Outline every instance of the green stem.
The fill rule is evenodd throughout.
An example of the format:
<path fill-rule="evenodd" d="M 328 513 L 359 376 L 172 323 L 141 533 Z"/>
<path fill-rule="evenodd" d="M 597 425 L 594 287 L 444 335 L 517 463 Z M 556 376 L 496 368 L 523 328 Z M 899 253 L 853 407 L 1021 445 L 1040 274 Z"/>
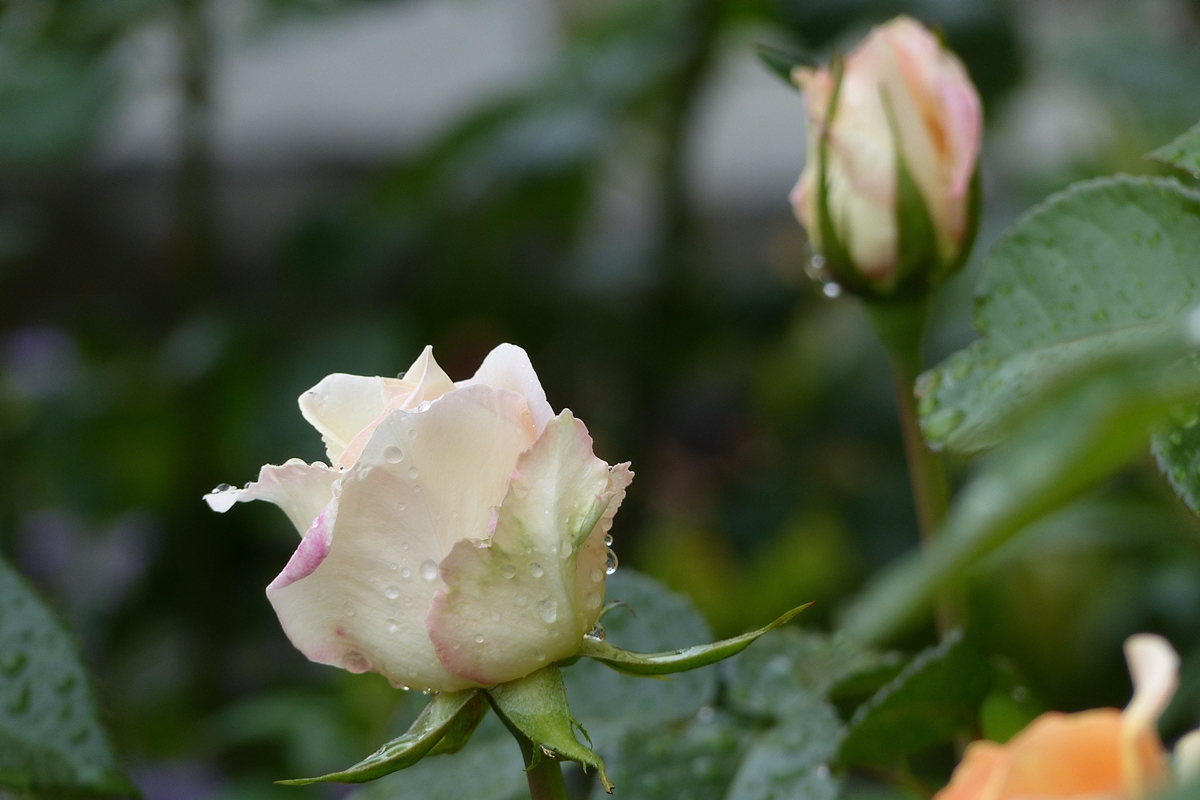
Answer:
<path fill-rule="evenodd" d="M 927 297 L 912 301 L 867 302 L 865 307 L 877 335 L 887 349 L 891 363 L 898 413 L 922 546 L 929 546 L 946 516 L 949 502 L 949 491 L 943 462 L 940 456 L 929 449 L 921 431 L 914 386 L 922 367 L 921 346 L 928 310 Z M 937 618 L 939 631 L 944 632 L 952 627 L 954 615 L 949 601 L 944 598 L 938 602 Z"/>
<path fill-rule="evenodd" d="M 569 800 L 559 761 L 542 753 L 535 764 L 531 765 L 534 755 L 533 745 L 528 738 L 521 735 L 518 739 L 526 767 L 526 774 L 531 800 Z"/>

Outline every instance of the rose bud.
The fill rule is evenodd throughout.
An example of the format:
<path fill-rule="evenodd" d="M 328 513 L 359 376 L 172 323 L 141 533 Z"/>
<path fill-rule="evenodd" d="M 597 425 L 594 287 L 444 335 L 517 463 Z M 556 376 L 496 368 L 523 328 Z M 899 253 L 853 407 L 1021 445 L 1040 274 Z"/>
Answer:
<path fill-rule="evenodd" d="M 828 68 L 796 67 L 791 77 L 804 93 L 808 122 L 806 166 L 791 196 L 796 215 L 806 228 L 816 254 L 813 261 L 817 277 L 869 298 L 922 293 L 963 265 L 977 228 L 979 201 L 977 165 L 982 133 L 981 101 L 962 63 L 919 23 L 903 15 L 875 29 L 854 51 Z"/>
<path fill-rule="evenodd" d="M 1166 640 L 1156 635 L 1138 634 L 1126 641 L 1125 650 L 1134 687 L 1134 695 L 1125 710 L 1097 709 L 1071 714 L 1049 712 L 1040 716 L 1005 745 L 982 741 L 969 745 L 948 786 L 936 795 L 934 800 L 1000 800 L 1102 797 L 1117 800 L 1140 800 L 1171 788 L 1167 754 L 1157 734 L 1157 721 L 1171 700 L 1178 685 L 1179 658 Z M 1176 766 L 1182 773 L 1195 769 L 1195 736 L 1190 734 L 1176 748 Z"/>
<path fill-rule="evenodd" d="M 294 459 L 281 466 L 264 466 L 257 481 L 240 490 L 216 491 L 205 498 L 214 510 L 227 511 L 235 502 L 262 499 L 280 506 L 303 535 L 297 550 L 266 592 L 290 640 L 309 659 L 355 672 L 378 671 L 394 685 L 434 691 L 454 691 L 515 680 L 559 660 L 576 655 L 602 609 L 609 558 L 605 537 L 632 477 L 627 463 L 611 467 L 596 457 L 586 427 L 567 410 L 555 416 L 524 350 L 503 344 L 489 354 L 472 379 L 453 383 L 426 349 L 401 379 L 331 374 L 299 398 L 302 414 L 323 435 L 331 466 Z"/>

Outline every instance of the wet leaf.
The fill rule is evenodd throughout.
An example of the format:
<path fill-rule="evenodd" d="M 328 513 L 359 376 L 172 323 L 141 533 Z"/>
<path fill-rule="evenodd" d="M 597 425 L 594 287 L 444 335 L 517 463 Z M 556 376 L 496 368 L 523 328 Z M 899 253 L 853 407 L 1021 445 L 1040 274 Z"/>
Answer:
<path fill-rule="evenodd" d="M 1150 153 L 1148 157 L 1168 164 L 1189 173 L 1194 176 L 1200 178 L 1200 123 L 1170 143 Z"/>

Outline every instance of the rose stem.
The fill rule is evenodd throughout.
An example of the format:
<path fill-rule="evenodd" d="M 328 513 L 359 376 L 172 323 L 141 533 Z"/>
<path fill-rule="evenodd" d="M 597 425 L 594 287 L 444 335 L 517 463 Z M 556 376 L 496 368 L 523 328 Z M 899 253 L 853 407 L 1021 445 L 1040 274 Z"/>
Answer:
<path fill-rule="evenodd" d="M 531 766 L 534 754 L 533 744 L 527 737 L 519 736 L 518 740 L 526 768 L 526 774 L 531 800 L 569 800 L 559 761 L 543 753 L 535 765 Z"/>
<path fill-rule="evenodd" d="M 927 297 L 913 301 L 872 302 L 864 304 L 875 331 L 887 350 L 890 359 L 898 413 L 922 546 L 927 548 L 935 538 L 948 510 L 949 490 L 942 458 L 926 445 L 920 427 L 914 385 L 921 370 L 921 343 L 928 311 Z M 953 626 L 955 615 L 948 599 L 944 596 L 937 602 L 937 620 L 939 632 L 944 633 Z"/>

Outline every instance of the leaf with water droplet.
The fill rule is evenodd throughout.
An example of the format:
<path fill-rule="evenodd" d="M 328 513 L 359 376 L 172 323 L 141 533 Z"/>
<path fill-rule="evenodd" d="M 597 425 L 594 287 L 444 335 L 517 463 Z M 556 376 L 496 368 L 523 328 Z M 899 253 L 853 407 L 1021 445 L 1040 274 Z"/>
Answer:
<path fill-rule="evenodd" d="M 599 642 L 585 639 L 579 654 L 596 660 L 618 671 L 632 675 L 652 677 L 677 673 L 709 665 L 730 657 L 742 651 L 763 635 L 787 623 L 811 604 L 807 604 L 791 610 L 764 627 L 739 636 L 709 644 L 697 645 L 676 650 L 656 653 L 638 653 L 626 651 L 605 642 Z"/>
<path fill-rule="evenodd" d="M 428 755 L 444 752 L 454 752 L 462 747 L 486 713 L 488 707 L 485 696 L 481 691 L 473 689 L 454 693 L 445 692 L 437 694 L 405 734 L 385 744 L 375 753 L 348 769 L 318 777 L 277 781 L 282 785 L 301 786 L 321 782 L 363 783 L 412 766 Z M 445 748 L 439 749 L 442 742 L 446 742 Z"/>
<path fill-rule="evenodd" d="M 91 793 L 109 795 L 127 795 L 136 793 L 119 769 L 106 733 L 101 727 L 87 676 L 76 652 L 72 637 L 13 568 L 0 558 L 0 703 L 0 784 L 47 794 Z"/>

